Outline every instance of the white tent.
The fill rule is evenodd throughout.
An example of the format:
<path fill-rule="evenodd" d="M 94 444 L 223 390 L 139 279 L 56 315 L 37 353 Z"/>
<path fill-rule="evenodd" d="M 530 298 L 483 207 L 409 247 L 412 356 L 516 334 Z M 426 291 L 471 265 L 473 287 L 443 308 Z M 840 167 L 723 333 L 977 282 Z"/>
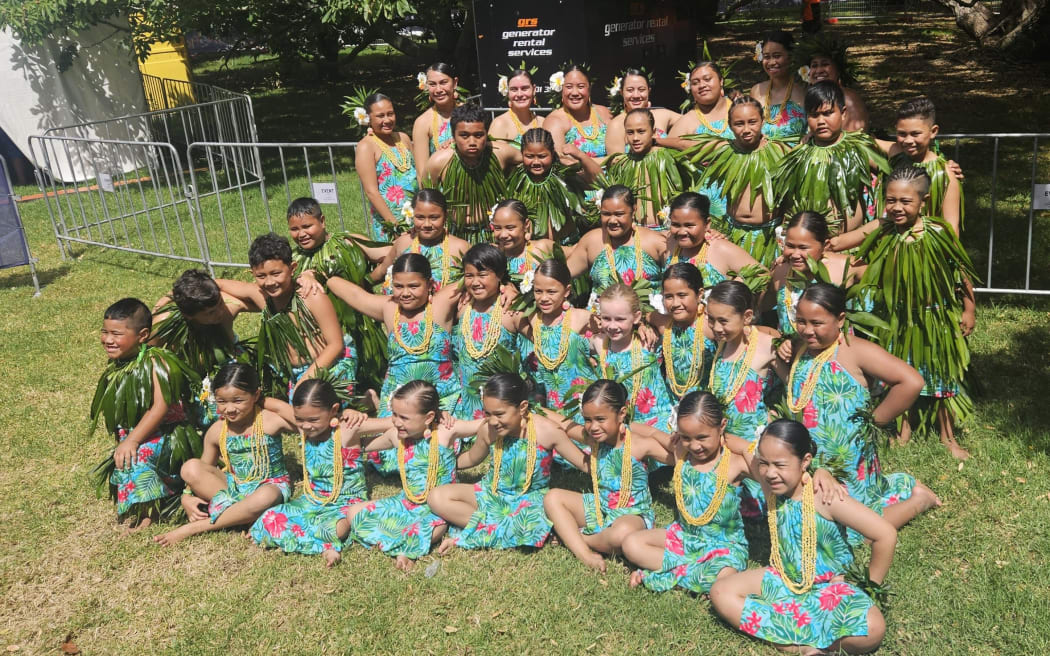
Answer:
<path fill-rule="evenodd" d="M 128 48 L 123 33 L 110 26 L 98 26 L 77 34 L 78 52 L 68 70 L 59 73 L 56 62 L 62 48 L 57 39 L 38 46 L 25 46 L 8 30 L 0 31 L 0 87 L 3 91 L 3 99 L 0 103 L 0 127 L 26 156 L 33 160 L 29 145 L 29 136 L 45 134 L 47 129 L 139 113 L 147 110 L 141 76 L 133 53 Z M 87 178 L 80 164 L 75 162 L 52 163 L 50 174 L 64 181 L 81 181 Z M 97 130 L 90 128 L 78 132 L 77 136 L 105 138 Z"/>

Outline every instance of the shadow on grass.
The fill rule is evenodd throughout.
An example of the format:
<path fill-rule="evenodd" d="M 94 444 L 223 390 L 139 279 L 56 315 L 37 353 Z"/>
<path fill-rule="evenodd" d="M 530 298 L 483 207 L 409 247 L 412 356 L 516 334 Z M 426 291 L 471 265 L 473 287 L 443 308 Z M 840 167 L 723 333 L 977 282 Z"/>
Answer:
<path fill-rule="evenodd" d="M 3 286 L 13 288 L 24 287 L 31 295 L 33 292 L 33 283 L 32 274 L 28 266 L 22 266 L 0 270 L 4 275 Z M 41 268 L 37 266 L 36 273 L 42 296 L 46 291 L 47 285 L 66 276 L 70 272 L 71 266 L 67 261 L 56 267 Z"/>

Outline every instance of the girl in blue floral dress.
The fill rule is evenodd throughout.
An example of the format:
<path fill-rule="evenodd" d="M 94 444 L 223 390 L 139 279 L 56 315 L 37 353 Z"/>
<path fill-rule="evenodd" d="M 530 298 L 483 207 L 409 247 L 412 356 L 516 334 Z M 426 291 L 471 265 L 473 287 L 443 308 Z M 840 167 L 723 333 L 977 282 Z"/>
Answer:
<path fill-rule="evenodd" d="M 543 498 L 549 488 L 551 469 L 555 451 L 579 469 L 586 468 L 585 456 L 558 424 L 529 410 L 529 391 L 526 383 L 518 374 L 500 373 L 488 378 L 484 388 L 484 409 L 488 420 L 481 428 L 474 446 L 459 456 L 457 466 L 462 469 L 475 467 L 491 454 L 489 470 L 476 484 L 453 484 L 440 486 L 431 493 L 429 500 L 432 510 L 453 526 L 438 552 L 443 552 L 454 546 L 469 549 L 486 548 L 542 547 L 550 535 L 551 525 L 543 510 Z"/>
<path fill-rule="evenodd" d="M 674 460 L 669 443 L 661 443 L 658 437 L 633 432 L 629 420 L 628 394 L 623 385 L 612 380 L 600 379 L 588 387 L 582 398 L 584 425 L 567 423 L 568 434 L 577 442 L 586 443 L 592 448 L 586 468 L 591 477 L 592 491 L 585 494 L 563 489 L 552 489 L 544 499 L 544 508 L 559 538 L 583 563 L 602 572 L 606 572 L 606 563 L 601 554 L 620 554 L 625 538 L 632 533 L 652 527 L 654 519 L 646 462 L 650 458 L 670 465 Z"/>
<path fill-rule="evenodd" d="M 374 240 L 389 241 L 400 229 L 391 234 L 386 228 L 394 226 L 407 228 L 404 207 L 418 188 L 417 172 L 412 152 L 412 143 L 409 135 L 397 130 L 397 118 L 391 99 L 381 92 L 366 97 L 364 104 L 372 134 L 360 140 L 355 155 L 355 168 L 370 206 L 369 237 Z"/>
<path fill-rule="evenodd" d="M 533 226 L 528 214 L 528 210 L 524 203 L 514 198 L 507 198 L 495 206 L 490 224 L 493 244 L 507 257 L 508 273 L 513 281 L 520 286 L 525 283 L 528 272 L 534 272 L 539 263 L 551 257 L 554 251 L 554 244 L 550 239 L 533 239 Z"/>
<path fill-rule="evenodd" d="M 601 333 L 592 339 L 592 346 L 597 355 L 600 375 L 611 378 L 627 377 L 623 382 L 627 392 L 633 421 L 656 427 L 662 430 L 670 427 L 673 408 L 670 389 L 664 376 L 660 348 L 650 349 L 644 346 L 635 331 L 641 319 L 640 302 L 635 292 L 623 283 L 616 283 L 601 293 L 599 315 L 601 322 Z"/>
<path fill-rule="evenodd" d="M 597 372 L 590 357 L 590 344 L 584 335 L 592 325 L 592 315 L 588 312 L 570 307 L 568 300 L 571 284 L 571 276 L 566 265 L 559 260 L 551 259 L 542 262 L 537 269 L 531 287 L 536 303 L 536 312 L 523 323 L 520 350 L 525 371 L 544 392 L 544 407 L 559 411 L 572 400 L 570 389 L 584 385 L 597 378 Z M 583 421 L 578 408 L 568 416 L 574 421 Z"/>
<path fill-rule="evenodd" d="M 741 481 L 748 476 L 748 462 L 744 457 L 731 453 L 725 445 L 724 434 L 726 423 L 719 401 L 710 393 L 694 391 L 687 394 L 678 408 L 676 429 L 677 443 L 672 487 L 676 500 L 676 520 L 664 529 L 652 529 L 631 534 L 623 544 L 624 555 L 641 568 L 632 575 L 630 583 L 633 588 L 642 583 L 648 589 L 659 592 L 678 587 L 700 594 L 707 594 L 715 580 L 746 568 L 748 546 L 740 513 Z"/>
<path fill-rule="evenodd" d="M 290 480 L 284 461 L 279 435 L 297 431 L 295 426 L 274 412 L 262 409 L 258 373 L 246 364 L 235 363 L 222 366 L 213 378 L 213 386 L 217 407 L 221 420 L 212 425 L 205 436 L 202 458 L 189 460 L 182 466 L 181 475 L 187 486 L 181 501 L 190 522 L 174 530 L 154 538 L 157 543 L 167 546 L 174 544 L 189 536 L 231 527 L 251 525 L 269 507 L 288 500 L 291 490 Z M 216 467 L 221 459 L 224 469 Z"/>
<path fill-rule="evenodd" d="M 518 350 L 518 318 L 503 310 L 500 296 L 501 286 L 507 274 L 507 260 L 497 248 L 489 244 L 477 244 L 469 249 L 463 258 L 464 286 L 470 297 L 470 303 L 461 309 L 453 333 L 453 344 L 460 395 L 452 414 L 458 419 L 478 419 L 484 416 L 480 394 L 472 381 L 480 368 L 498 353 L 498 346 L 512 353 Z"/>
<path fill-rule="evenodd" d="M 392 416 L 387 420 L 393 426 L 367 445 L 366 450 L 395 449 L 402 490 L 394 496 L 351 505 L 346 514 L 350 524 L 350 536 L 365 547 L 375 547 L 396 558 L 395 567 L 406 571 L 412 567 L 414 561 L 430 552 L 432 545 L 442 538 L 447 529 L 446 522 L 433 513 L 427 503 L 430 492 L 437 486 L 455 482 L 456 458 L 453 448 L 455 442 L 463 437 L 476 434 L 482 422 L 457 422 L 452 430 L 438 424 L 441 408 L 437 389 L 427 381 L 411 381 L 398 389 L 391 398 Z M 366 433 L 370 427 L 367 421 L 360 430 Z"/>
<path fill-rule="evenodd" d="M 249 534 L 254 541 L 264 547 L 278 548 L 289 553 L 322 554 L 329 568 L 337 563 L 349 531 L 345 514 L 350 504 L 368 499 L 361 448 L 357 435 L 338 428 L 342 405 L 329 382 L 311 378 L 297 388 L 291 407 L 282 403 L 279 411 L 287 420 L 294 421 L 300 431 L 300 453 L 303 476 L 302 494 L 291 501 L 269 509 L 252 525 Z M 355 413 L 359 421 L 364 415 Z"/>
<path fill-rule="evenodd" d="M 818 283 L 807 288 L 800 297 L 796 319 L 799 334 L 794 343 L 789 342 L 781 347 L 788 351 L 795 350 L 790 367 L 783 359 L 777 361 L 777 371 L 785 381 L 788 409 L 809 431 L 815 445 L 815 459 L 819 465 L 846 477 L 843 481 L 852 497 L 882 515 L 898 528 L 929 508 L 940 506 L 940 501 L 930 489 L 906 473 L 884 474 L 880 465 L 875 438 L 858 412 L 870 410 L 877 425 L 888 424 L 912 405 L 923 385 L 922 375 L 875 344 L 855 336 L 846 341 L 840 335 L 845 318 L 845 293 L 841 288 L 825 283 Z M 867 380 L 879 380 L 889 391 L 874 409 L 870 409 L 871 401 Z M 859 544 L 860 535 L 850 532 L 850 543 Z"/>
<path fill-rule="evenodd" d="M 656 313 L 649 318 L 650 323 L 661 336 L 661 348 L 663 355 L 663 369 L 669 388 L 672 403 L 678 403 L 687 393 L 706 387 L 709 377 L 709 371 L 717 345 L 712 338 L 703 303 L 704 281 L 697 267 L 687 262 L 680 262 L 670 266 L 663 274 L 662 299 L 664 314 Z"/>
<path fill-rule="evenodd" d="M 806 429 L 797 422 L 783 419 L 770 423 L 758 444 L 757 465 L 767 505 L 771 544 L 770 567 L 763 569 L 752 569 L 719 579 L 711 589 L 712 604 L 722 618 L 740 631 L 780 646 L 798 646 L 822 652 L 868 653 L 878 647 L 885 633 L 885 619 L 871 598 L 854 585 L 840 580 L 853 562 L 853 553 L 845 537 L 847 528 L 855 530 L 871 541 L 871 558 L 867 577 L 880 584 L 890 569 L 896 544 L 896 532 L 891 524 L 852 498 L 815 498 L 813 481 L 807 471 L 813 459 L 813 444 Z"/>
<path fill-rule="evenodd" d="M 387 294 L 393 293 L 389 266 L 401 255 L 409 252 L 422 254 L 430 262 L 431 274 L 437 291 L 460 278 L 460 259 L 471 244 L 447 232 L 447 200 L 439 190 L 424 187 L 416 193 L 412 202 L 413 217 L 411 230 L 399 236 L 390 247 L 386 257 L 378 267 L 387 271 L 382 290 Z"/>
<path fill-rule="evenodd" d="M 785 141 L 793 145 L 798 143 L 808 129 L 804 107 L 805 82 L 796 83 L 792 57 L 794 39 L 790 33 L 780 30 L 766 32 L 760 44 L 760 62 L 769 79 L 754 85 L 748 94 L 757 99 L 763 99 L 762 105 L 766 108 L 761 133 L 770 138 Z"/>
<path fill-rule="evenodd" d="M 687 262 L 699 269 L 703 279 L 704 286 L 709 288 L 730 277 L 730 273 L 744 271 L 746 267 L 759 264 L 746 250 L 727 239 L 708 240 L 706 236 L 710 226 L 710 199 L 695 192 L 685 192 L 674 198 L 669 207 L 670 236 L 673 242 L 664 259 L 664 270 L 680 262 Z"/>

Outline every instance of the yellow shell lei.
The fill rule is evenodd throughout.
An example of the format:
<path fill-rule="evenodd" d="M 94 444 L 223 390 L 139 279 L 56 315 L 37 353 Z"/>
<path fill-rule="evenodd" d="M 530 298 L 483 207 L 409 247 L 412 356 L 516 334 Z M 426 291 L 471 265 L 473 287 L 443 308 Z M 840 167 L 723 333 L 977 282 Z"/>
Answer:
<path fill-rule="evenodd" d="M 341 428 L 336 428 L 331 437 L 333 448 L 333 473 L 332 488 L 330 494 L 326 496 L 320 495 L 313 490 L 307 465 L 305 452 L 306 438 L 304 433 L 300 431 L 300 452 L 303 475 L 303 494 L 319 505 L 326 505 L 337 500 L 341 492 L 344 477 L 342 453 L 342 443 Z"/>
<path fill-rule="evenodd" d="M 665 329 L 662 342 L 664 358 L 664 367 L 667 379 L 672 392 L 677 397 L 683 397 L 699 384 L 701 364 L 703 360 L 703 319 L 705 311 L 701 308 L 693 325 L 694 329 L 694 335 L 692 355 L 692 359 L 685 383 L 679 384 L 675 373 L 673 353 L 673 326 L 669 326 Z"/>
<path fill-rule="evenodd" d="M 723 404 L 728 405 L 736 396 L 747 379 L 757 350 L 758 336 L 753 334 L 747 341 L 745 353 L 730 368 L 732 381 L 725 389 L 723 394 L 718 394 L 715 390 L 716 370 L 727 342 L 722 342 L 716 351 L 709 375 L 708 388 L 712 393 L 716 394 Z"/>
<path fill-rule="evenodd" d="M 526 126 L 519 120 L 513 110 L 508 110 L 519 136 L 523 136 L 527 130 Z M 530 111 L 533 116 L 532 120 L 528 123 L 528 128 L 532 128 L 537 121 L 537 118 L 534 113 Z"/>
<path fill-rule="evenodd" d="M 428 351 L 433 332 L 434 324 L 432 317 L 432 305 L 428 303 L 424 312 L 424 334 L 421 343 L 417 346 L 410 346 L 403 341 L 400 332 L 400 326 L 401 310 L 399 305 L 395 308 L 393 320 L 393 333 L 396 343 L 409 354 L 414 355 L 420 355 Z"/>
<path fill-rule="evenodd" d="M 398 467 L 403 490 L 407 499 L 418 505 L 425 504 L 429 493 L 436 484 L 440 457 L 439 448 L 439 437 L 437 429 L 431 429 L 430 446 L 428 457 L 426 485 L 424 489 L 418 496 L 411 491 L 406 474 L 405 451 L 404 442 L 398 438 L 397 451 Z"/>
<path fill-rule="evenodd" d="M 374 134 L 372 136 L 382 152 L 394 166 L 398 171 L 405 172 L 412 166 L 410 151 L 398 137 L 393 149 Z"/>
<path fill-rule="evenodd" d="M 793 593 L 797 595 L 805 593 L 812 587 L 816 574 L 817 544 L 816 517 L 812 478 L 808 474 L 804 474 L 802 498 L 802 516 L 801 555 L 802 581 L 797 583 L 789 578 L 783 566 L 780 551 L 776 500 L 773 495 L 767 492 L 765 496 L 768 510 L 768 523 L 770 539 L 770 565 L 780 573 L 782 582 Z"/>
<path fill-rule="evenodd" d="M 441 284 L 443 285 L 449 280 L 451 272 L 451 253 L 449 247 L 449 236 L 447 230 L 441 246 L 442 250 L 441 271 Z M 414 236 L 410 246 L 410 252 L 418 254 L 421 254 L 422 247 L 418 236 Z"/>
<path fill-rule="evenodd" d="M 838 345 L 837 341 L 815 357 L 813 366 L 802 386 L 800 396 L 796 399 L 793 393 L 794 381 L 798 365 L 806 351 L 800 350 L 795 357 L 790 370 L 786 387 L 786 400 L 790 410 L 795 413 L 802 412 L 808 404 L 812 397 L 819 378 L 820 371 L 826 363 L 830 361 L 833 356 Z"/>
<path fill-rule="evenodd" d="M 541 332 L 544 327 L 537 313 L 532 317 L 532 336 L 534 351 L 540 364 L 549 371 L 553 371 L 562 364 L 568 355 L 569 345 L 569 339 L 571 335 L 571 308 L 563 313 L 561 325 L 561 335 L 558 350 L 554 358 L 547 357 L 542 348 Z"/>
<path fill-rule="evenodd" d="M 682 470 L 685 463 L 685 459 L 676 461 L 672 481 L 672 485 L 675 495 L 677 509 L 682 518 L 689 524 L 695 526 L 706 525 L 712 520 L 719 510 L 727 490 L 729 479 L 730 455 L 728 449 L 723 446 L 719 462 L 716 468 L 716 479 L 715 490 L 706 508 L 702 514 L 694 517 L 688 511 L 684 499 L 682 485 Z"/>
<path fill-rule="evenodd" d="M 635 269 L 636 277 L 640 278 L 644 278 L 644 267 L 643 252 L 638 242 L 639 240 L 635 238 L 635 244 L 633 245 L 635 257 Z M 616 277 L 616 279 L 622 280 L 615 263 L 615 250 L 608 241 L 604 245 L 604 253 L 608 261 L 611 271 Z M 626 242 L 621 246 L 628 246 Z M 635 233 L 632 237 L 638 237 Z"/>
<path fill-rule="evenodd" d="M 252 429 L 251 455 L 252 459 L 252 466 L 247 475 L 243 478 L 238 477 L 230 460 L 227 447 L 228 427 L 228 422 L 224 419 L 219 438 L 220 455 L 225 465 L 225 472 L 229 473 L 237 484 L 248 483 L 263 480 L 269 477 L 270 467 L 266 436 L 263 430 L 262 410 L 257 410 Z"/>
<path fill-rule="evenodd" d="M 567 111 L 564 113 L 569 117 L 572 124 L 577 130 L 579 134 L 588 140 L 593 139 L 596 134 L 600 126 L 593 104 L 590 108 L 590 113 L 588 119 L 592 123 L 591 132 L 587 132 L 583 126 Z"/>
<path fill-rule="evenodd" d="M 689 262 L 694 264 L 699 270 L 707 263 L 707 255 L 709 246 L 709 242 L 705 241 L 704 242 L 697 254 L 692 258 L 690 258 Z M 672 255 L 669 262 L 669 265 L 677 263 L 680 261 L 681 253 L 681 247 L 676 244 Z"/>
<path fill-rule="evenodd" d="M 718 130 L 713 127 L 699 107 L 694 107 L 694 111 L 698 117 L 701 124 L 708 130 L 710 134 L 716 135 L 721 134 L 724 130 Z M 724 98 L 727 111 L 727 116 L 726 120 L 728 123 L 728 110 L 732 105 L 732 101 L 728 98 Z"/>
<path fill-rule="evenodd" d="M 773 125 L 771 107 L 770 103 L 772 88 L 772 79 L 770 82 L 763 105 L 764 118 L 766 123 Z M 781 105 L 782 107 L 781 111 L 783 112 L 787 103 L 790 99 L 793 88 L 793 76 L 790 76 L 787 90 L 783 101 Z"/>
<path fill-rule="evenodd" d="M 631 431 L 628 427 L 625 432 L 621 470 L 620 491 L 615 508 L 620 509 L 625 508 L 629 502 L 631 488 L 633 480 L 633 472 L 631 460 Z M 590 469 L 594 498 L 596 518 L 600 527 L 604 522 L 600 501 L 599 473 L 598 475 L 599 465 L 598 460 L 599 444 L 596 440 L 592 440 L 590 459 Z"/>
<path fill-rule="evenodd" d="M 642 368 L 642 356 L 641 352 L 642 346 L 640 341 L 637 336 L 633 336 L 630 348 L 631 352 L 631 371 L 635 372 L 631 378 L 631 393 L 628 401 L 629 407 L 633 410 L 641 386 Z M 602 371 L 603 376 L 607 368 L 607 352 L 606 339 L 598 349 L 599 361 Z"/>
<path fill-rule="evenodd" d="M 537 440 L 534 422 L 530 416 L 527 420 L 525 433 L 527 441 L 527 450 L 526 477 L 522 490 L 523 493 L 528 491 L 531 485 L 537 454 Z M 499 478 L 502 463 L 503 451 L 503 438 L 499 436 L 493 445 L 492 482 L 492 493 L 496 494 L 498 490 Z"/>
<path fill-rule="evenodd" d="M 503 309 L 498 297 L 492 307 L 488 325 L 487 324 L 480 348 L 475 345 L 470 329 L 470 321 L 471 307 L 466 308 L 460 323 L 461 334 L 464 342 L 465 349 L 470 357 L 475 360 L 479 360 L 488 356 L 496 347 L 498 343 L 502 326 L 502 319 Z M 477 313 L 481 315 L 485 313 Z"/>

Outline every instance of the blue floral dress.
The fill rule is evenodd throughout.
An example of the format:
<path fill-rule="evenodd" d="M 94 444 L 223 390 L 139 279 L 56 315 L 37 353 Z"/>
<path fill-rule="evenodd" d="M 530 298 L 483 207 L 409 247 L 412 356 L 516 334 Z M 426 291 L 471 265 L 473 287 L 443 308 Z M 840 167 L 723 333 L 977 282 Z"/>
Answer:
<path fill-rule="evenodd" d="M 662 570 L 647 572 L 642 581 L 646 588 L 659 592 L 667 591 L 677 586 L 698 594 L 707 594 L 722 569 L 729 567 L 741 572 L 747 567 L 748 545 L 740 512 L 741 488 L 730 484 L 715 515 L 710 522 L 698 526 L 688 523 L 681 515 L 681 511 L 676 512 L 676 521 L 667 526 Z M 686 462 L 682 468 L 682 495 L 687 511 L 695 518 L 706 511 L 714 495 L 717 479 L 717 463 L 711 471 L 700 472 Z M 730 457 L 726 451 L 720 458 Z"/>
<path fill-rule="evenodd" d="M 540 346 L 545 357 L 553 360 L 558 356 L 564 329 L 569 331 L 566 356 L 562 362 L 552 370 L 546 368 L 535 354 L 534 340 L 521 338 L 520 343 L 520 351 L 524 368 L 538 386 L 542 386 L 545 391 L 544 407 L 559 411 L 570 401 L 570 389 L 574 386 L 585 385 L 599 378 L 590 358 L 590 345 L 585 338 L 564 324 L 570 314 L 566 313 L 561 322 L 553 326 L 540 326 Z M 579 406 L 568 418 L 578 423 L 583 423 Z"/>
<path fill-rule="evenodd" d="M 109 480 L 110 484 L 116 488 L 116 506 L 118 515 L 122 516 L 128 513 L 135 505 L 158 501 L 176 495 L 183 485 L 178 472 L 168 472 L 160 457 L 168 447 L 168 440 L 176 425 L 188 421 L 182 402 L 177 402 L 170 405 L 160 427 L 138 445 L 134 462 L 128 470 L 114 469 Z M 118 425 L 115 436 L 117 443 L 123 442 L 132 431 Z"/>
<path fill-rule="evenodd" d="M 867 388 L 858 381 L 833 357 L 819 372 L 815 391 L 798 419 L 809 431 L 817 447 L 816 464 L 832 471 L 844 470 L 847 476 L 845 483 L 851 496 L 880 514 L 885 507 L 907 500 L 916 484 L 916 479 L 907 473 L 883 474 L 875 444 L 866 439 L 863 433 L 861 420 L 854 418 L 855 413 L 866 408 L 870 398 Z M 789 383 L 796 399 L 801 396 L 801 389 L 814 364 L 814 357 L 809 353 L 804 353 L 793 378 Z M 863 537 L 851 529 L 849 535 L 851 544 L 859 544 Z"/>
<path fill-rule="evenodd" d="M 540 252 L 532 251 L 531 247 L 527 244 L 520 255 L 507 259 L 508 266 L 507 270 L 510 275 L 523 275 L 530 270 L 534 271 L 542 260 L 542 256 Z"/>
<path fill-rule="evenodd" d="M 459 399 L 452 414 L 458 419 L 471 420 L 485 417 L 479 390 L 471 386 L 471 381 L 479 369 L 483 365 L 498 351 L 497 347 L 481 359 L 474 359 L 466 349 L 466 340 L 470 340 L 474 348 L 480 348 L 485 339 L 491 318 L 492 308 L 483 313 L 476 312 L 471 306 L 463 310 L 468 313 L 469 335 L 463 335 L 461 328 L 461 321 L 457 320 L 452 339 L 453 347 L 457 362 L 456 369 L 458 373 Z M 497 344 L 512 353 L 518 351 L 518 336 L 510 332 L 501 324 Z"/>
<path fill-rule="evenodd" d="M 528 438 L 504 439 L 502 459 L 496 491 L 492 491 L 493 471 L 491 467 L 484 477 L 474 485 L 477 508 L 463 529 L 451 528 L 450 535 L 458 546 L 466 549 L 489 548 L 502 549 L 526 546 L 531 547 L 542 547 L 553 528 L 543 509 L 543 497 L 549 489 L 553 452 L 538 446 L 529 488 L 524 490 L 528 460 Z M 490 464 L 492 450 L 490 446 Z"/>
<path fill-rule="evenodd" d="M 629 515 L 637 515 L 642 518 L 646 529 L 652 528 L 654 521 L 651 495 L 648 482 L 648 471 L 645 464 L 631 457 L 631 482 L 628 500 L 624 508 L 616 508 L 621 495 L 624 445 L 612 447 L 604 443 L 598 443 L 598 500 L 601 506 L 602 522 L 599 523 L 595 508 L 595 495 L 593 491 L 582 494 L 586 525 L 583 529 L 583 534 L 596 534 L 607 528 L 619 517 Z"/>
<path fill-rule="evenodd" d="M 789 99 L 785 103 L 772 105 L 768 108 L 769 119 L 762 123 L 762 134 L 769 138 L 784 140 L 796 145 L 808 130 L 808 125 L 805 111 L 803 107 Z"/>
<path fill-rule="evenodd" d="M 227 487 L 217 492 L 209 502 L 208 512 L 211 523 L 215 523 L 224 511 L 235 503 L 240 502 L 264 484 L 274 485 L 281 493 L 283 503 L 289 499 L 291 491 L 291 483 L 284 461 L 281 441 L 278 437 L 265 434 L 267 457 L 267 463 L 261 466 L 260 476 L 251 480 L 236 480 L 242 476 L 248 476 L 255 465 L 252 455 L 253 436 L 228 434 L 226 438 L 226 448 L 231 462 L 226 463 L 225 475 Z"/>
<path fill-rule="evenodd" d="M 438 117 L 439 125 L 437 140 L 437 147 L 439 148 L 453 139 L 453 136 L 450 123 L 450 119 L 445 119 L 439 115 Z M 429 151 L 431 155 L 436 151 L 433 135 L 432 134 L 428 140 Z"/>
<path fill-rule="evenodd" d="M 448 236 L 441 243 L 430 246 L 420 243 L 417 251 L 410 247 L 403 250 L 399 255 L 411 252 L 416 252 L 426 257 L 431 267 L 431 279 L 435 284 L 435 292 L 456 278 L 456 264 L 450 257 L 448 268 L 443 266 L 445 249 L 448 248 Z M 389 272 L 382 286 L 382 293 L 388 295 L 393 293 L 392 281 Z"/>
<path fill-rule="evenodd" d="M 417 504 L 409 500 L 403 490 L 394 496 L 368 502 L 352 519 L 350 536 L 367 548 L 377 547 L 389 556 L 403 555 L 414 560 L 428 554 L 432 546 L 434 529 L 447 523 L 432 512 L 427 504 Z M 452 450 L 440 445 L 436 454 L 432 455 L 429 440 L 421 439 L 405 446 L 405 473 L 408 484 L 415 495 L 421 493 L 426 487 L 429 457 L 438 457 L 438 471 L 435 485 L 443 485 L 455 482 L 456 456 Z"/>
<path fill-rule="evenodd" d="M 768 423 L 768 410 L 763 399 L 768 378 L 764 379 L 753 369 L 749 367 L 747 376 L 737 392 L 730 400 L 725 398 L 730 391 L 729 387 L 739 373 L 739 369 L 742 365 L 744 344 L 740 344 L 739 355 L 736 360 L 730 361 L 720 357 L 714 361 L 713 385 L 709 391 L 725 404 L 725 412 L 727 420 L 726 432 L 752 442 L 757 438 L 756 432 Z"/>
<path fill-rule="evenodd" d="M 817 554 L 815 583 L 807 592 L 797 595 L 791 592 L 782 581 L 781 573 L 771 567 L 767 568 L 762 579 L 760 595 L 750 595 L 746 598 L 740 620 L 740 630 L 759 639 L 782 645 L 806 645 L 824 649 L 844 637 L 868 635 L 867 612 L 875 604 L 865 593 L 849 583 L 829 581 L 847 570 L 853 561 L 853 555 L 844 528 L 817 513 L 815 518 L 817 531 Z M 796 582 L 801 580 L 802 502 L 790 499 L 777 499 L 776 515 L 781 557 L 787 575 Z"/>
<path fill-rule="evenodd" d="M 589 131 L 589 136 L 587 129 L 582 134 L 573 124 L 565 134 L 565 143 L 574 145 L 584 153 L 593 158 L 603 157 L 607 156 L 606 142 L 607 125 L 599 120 L 597 122 L 597 130 L 593 124 Z"/>
<path fill-rule="evenodd" d="M 417 173 L 411 152 L 407 149 L 401 152 L 407 161 L 408 168 L 402 172 L 385 152 L 381 152 L 376 164 L 376 172 L 378 189 L 389 210 L 400 224 L 402 220 L 402 207 L 405 202 L 411 199 L 418 188 Z M 396 235 L 387 234 L 382 225 L 383 218 L 376 209 L 370 205 L 370 238 L 375 240 L 386 241 L 392 240 Z"/>
<path fill-rule="evenodd" d="M 705 289 L 709 288 L 719 283 L 728 279 L 725 275 L 711 264 L 705 256 L 703 262 L 698 262 L 699 252 L 684 260 L 680 256 L 680 248 L 676 246 L 668 258 L 664 268 L 665 271 L 675 264 L 682 262 L 686 262 L 695 265 L 701 273 Z"/>
<path fill-rule="evenodd" d="M 325 500 L 332 496 L 335 448 L 340 448 L 343 473 L 342 484 L 334 499 L 328 503 L 321 503 L 304 494 L 287 503 L 276 506 L 265 512 L 251 527 L 250 535 L 255 542 L 265 547 L 279 548 L 288 553 L 318 554 L 330 549 L 339 552 L 344 547 L 336 531 L 337 522 L 344 519 L 348 505 L 368 499 L 361 447 L 338 447 L 331 435 L 325 441 L 318 443 L 307 440 L 304 447 L 304 458 L 310 486 L 314 493 Z"/>
<path fill-rule="evenodd" d="M 687 391 L 689 392 L 706 388 L 708 382 L 710 369 L 717 346 L 716 342 L 704 336 L 701 332 L 698 337 L 695 322 L 685 328 L 681 328 L 672 324 L 665 330 L 671 330 L 671 354 L 664 354 L 665 360 L 670 357 L 677 385 L 685 385 L 689 378 L 690 371 L 693 366 L 695 345 L 698 338 L 702 340 L 703 345 L 700 354 L 702 361 L 699 365 L 694 375 L 698 376 L 697 385 Z M 669 384 L 672 403 L 676 405 L 681 399 Z"/>
<path fill-rule="evenodd" d="M 638 272 L 638 259 L 635 250 L 637 246 L 625 244 L 620 246 L 613 251 L 613 258 L 615 262 L 615 272 L 610 264 L 606 249 L 595 258 L 590 270 L 591 283 L 595 294 L 599 294 L 606 288 L 617 282 L 621 281 L 628 285 L 632 285 L 640 273 L 645 279 L 655 282 L 659 280 L 662 271 L 658 262 L 643 250 L 641 256 L 642 271 Z"/>
<path fill-rule="evenodd" d="M 724 195 L 721 185 L 712 182 L 707 184 L 700 184 L 693 190 L 707 197 L 710 202 L 710 217 L 721 218 L 727 215 L 727 200 Z M 709 121 L 711 127 L 714 131 L 710 129 L 701 122 L 695 130 L 695 134 L 704 135 L 710 134 L 729 140 L 735 139 L 727 119 L 719 121 Z"/>
<path fill-rule="evenodd" d="M 654 352 L 641 345 L 640 352 L 640 361 L 636 363 L 632 353 L 637 336 L 631 347 L 620 352 L 610 352 L 605 346 L 599 354 L 599 362 L 602 368 L 601 375 L 605 376 L 604 369 L 609 366 L 618 378 L 644 367 L 641 371 L 625 379 L 623 383 L 633 404 L 634 411 L 631 421 L 644 423 L 662 430 L 674 430 L 671 426 L 671 418 L 675 405 L 672 400 L 671 392 L 663 373 L 661 352 L 659 347 Z"/>

